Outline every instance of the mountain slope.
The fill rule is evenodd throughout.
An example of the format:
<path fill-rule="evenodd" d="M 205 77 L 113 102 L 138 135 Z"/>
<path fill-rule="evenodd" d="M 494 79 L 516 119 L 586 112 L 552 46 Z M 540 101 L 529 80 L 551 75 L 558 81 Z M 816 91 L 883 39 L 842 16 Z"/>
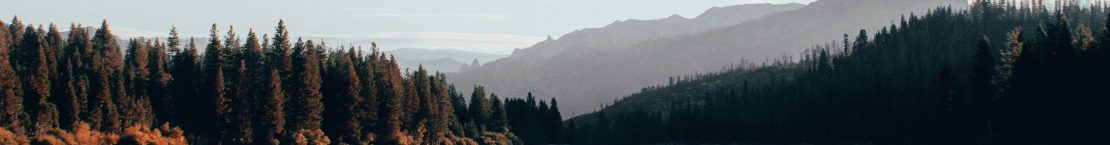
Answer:
<path fill-rule="evenodd" d="M 738 24 L 706 29 L 697 33 L 660 37 L 646 38 L 636 42 L 622 41 L 609 37 L 582 37 L 595 35 L 606 36 L 640 36 L 636 34 L 612 32 L 608 35 L 571 33 L 559 39 L 541 42 L 532 47 L 515 52 L 512 56 L 486 64 L 476 70 L 453 74 L 451 82 L 459 85 L 482 84 L 490 90 L 520 97 L 525 93 L 532 92 L 538 96 L 557 96 L 565 105 L 564 117 L 594 110 L 597 104 L 606 102 L 636 91 L 642 87 L 666 83 L 668 76 L 691 74 L 698 72 L 717 71 L 729 64 L 763 60 L 797 52 L 811 45 L 840 39 L 844 33 L 855 34 L 862 28 L 871 30 L 893 23 L 900 16 L 912 13 L 922 13 L 938 6 L 950 5 L 957 8 L 966 7 L 966 1 L 958 0 L 821 0 L 797 9 L 786 9 L 780 13 L 769 12 Z M 710 10 L 693 21 L 706 21 L 711 16 L 740 14 L 736 11 Z M 581 32 L 616 29 L 617 28 L 586 29 Z M 670 29 L 684 29 L 681 25 Z"/>
<path fill-rule="evenodd" d="M 1105 104 L 1110 77 L 1110 35 L 1105 31 L 1090 31 L 1107 28 L 1105 7 L 1082 8 L 1070 5 L 1062 14 L 1038 10 L 1030 11 L 992 6 L 977 6 L 969 11 L 941 9 L 924 16 L 909 17 L 896 26 L 887 27 L 846 47 L 839 45 L 817 47 L 798 62 L 705 75 L 663 87 L 652 87 L 631 95 L 597 112 L 576 117 L 566 121 L 574 129 L 572 144 L 651 144 L 666 143 L 689 144 L 982 144 L 1106 144 L 1101 137 L 1110 126 L 1104 123 L 1110 120 L 1094 114 L 1106 114 Z M 851 48 L 851 54 L 827 52 Z"/>
<path fill-rule="evenodd" d="M 505 55 L 500 55 L 460 50 L 444 49 L 434 49 L 412 48 L 402 48 L 400 49 L 391 50 L 386 52 L 395 56 L 398 60 L 398 64 L 403 69 L 416 70 L 417 67 L 422 64 L 429 72 L 457 72 L 466 65 L 470 65 L 463 62 L 473 62 L 471 61 L 488 62 L 505 57 Z"/>

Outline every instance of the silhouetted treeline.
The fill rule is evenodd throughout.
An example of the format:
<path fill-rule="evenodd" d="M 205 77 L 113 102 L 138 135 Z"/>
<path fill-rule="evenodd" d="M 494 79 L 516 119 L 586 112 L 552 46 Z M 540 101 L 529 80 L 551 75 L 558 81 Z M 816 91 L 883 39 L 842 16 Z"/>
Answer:
<path fill-rule="evenodd" d="M 1105 144 L 1110 120 L 1102 115 L 1110 112 L 1105 106 L 1110 99 L 1104 89 L 1110 86 L 1110 37 L 1106 25 L 1108 7 L 1103 5 L 1083 6 L 1073 3 L 1050 8 L 1014 3 L 982 1 L 968 10 L 955 11 L 950 8 L 940 7 L 925 15 L 908 15 L 899 22 L 874 33 L 862 31 L 853 39 L 848 37 L 831 44 L 818 46 L 804 54 L 800 60 L 782 60 L 780 64 L 757 69 L 730 71 L 677 82 L 667 87 L 646 89 L 621 100 L 598 112 L 581 116 L 567 121 L 567 141 L 576 144 L 725 143 L 902 144 Z"/>
<path fill-rule="evenodd" d="M 413 71 L 402 71 L 394 57 L 378 51 L 377 44 L 372 44 L 372 52 L 364 52 L 355 47 L 330 47 L 323 43 L 292 38 L 283 22 L 279 22 L 273 35 L 257 35 L 253 29 L 243 39 L 231 26 L 223 36 L 214 23 L 207 40 L 184 39 L 172 28 L 167 39 L 130 38 L 123 49 L 105 20 L 99 28 L 71 25 L 66 33 L 51 24 L 48 30 L 44 27 L 25 26 L 16 17 L 11 24 L 0 23 L 0 85 L 0 141 L 4 144 L 50 144 L 69 143 L 75 135 L 81 144 L 183 144 L 187 141 L 194 144 L 351 144 L 507 144 L 552 141 L 544 134 L 531 134 L 559 127 L 560 118 L 553 100 L 550 106 L 542 102 L 538 108 L 520 106 L 517 102 L 503 101 L 493 94 L 487 100 L 483 87 L 476 86 L 469 107 L 453 85 L 446 84 L 444 74 L 428 72 L 421 67 Z M 511 118 L 529 118 L 519 128 Z M 517 137 L 510 130 L 531 133 L 525 138 Z M 207 41 L 206 46 L 198 46 L 196 41 Z M 163 124 L 161 129 L 151 130 L 157 124 Z M 38 138 L 55 138 L 61 142 Z M 74 134 L 66 134 L 67 130 L 74 130 Z M 169 128 L 169 124 L 182 129 Z"/>

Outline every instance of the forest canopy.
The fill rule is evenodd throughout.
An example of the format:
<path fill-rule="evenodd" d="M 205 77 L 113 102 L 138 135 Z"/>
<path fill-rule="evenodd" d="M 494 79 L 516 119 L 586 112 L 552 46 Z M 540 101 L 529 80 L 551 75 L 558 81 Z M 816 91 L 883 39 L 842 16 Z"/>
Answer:
<path fill-rule="evenodd" d="M 527 103 L 514 99 L 502 99 L 493 94 L 487 96 L 480 86 L 475 86 L 469 107 L 453 85 L 447 84 L 443 73 L 429 72 L 422 67 L 402 71 L 394 57 L 378 50 L 377 44 L 371 44 L 369 53 L 353 46 L 329 46 L 323 42 L 294 38 L 286 29 L 284 21 L 279 22 L 272 35 L 256 33 L 252 28 L 244 37 L 229 26 L 224 34 L 214 23 L 210 35 L 202 40 L 181 38 L 174 27 L 167 38 L 120 38 L 113 33 L 106 20 L 97 28 L 72 23 L 65 32 L 52 23 L 47 27 L 24 24 L 16 17 L 9 23 L 0 22 L 0 101 L 0 144 L 72 144 L 95 145 L 130 144 L 256 144 L 261 145 L 358 144 L 517 144 L 525 142 L 548 142 L 549 138 L 530 133 L 541 130 L 528 127 L 561 128 L 561 118 L 554 103 L 536 105 L 531 95 Z M 525 136 L 516 136 L 513 131 L 530 132 Z M 531 124 L 510 127 L 510 122 Z M 207 41 L 206 46 L 198 46 L 198 41 Z"/>

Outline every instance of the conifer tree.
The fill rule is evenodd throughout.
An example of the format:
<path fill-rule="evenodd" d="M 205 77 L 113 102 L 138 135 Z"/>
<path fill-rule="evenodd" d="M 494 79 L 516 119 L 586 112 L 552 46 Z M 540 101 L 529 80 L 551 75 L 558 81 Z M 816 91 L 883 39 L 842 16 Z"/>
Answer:
<path fill-rule="evenodd" d="M 549 111 L 546 115 L 547 117 L 545 121 L 546 127 L 548 130 L 547 136 L 549 137 L 548 140 L 552 143 L 562 143 L 562 136 L 564 135 L 563 131 L 562 117 L 558 107 L 558 104 L 555 98 L 551 98 L 550 102 Z"/>
<path fill-rule="evenodd" d="M 349 55 L 341 54 L 350 52 L 338 52 L 333 54 L 334 62 L 330 64 L 329 75 L 329 82 L 324 82 L 329 85 L 324 88 L 334 88 L 333 93 L 327 93 L 325 103 L 330 103 L 326 109 L 324 110 L 329 117 L 325 118 L 326 126 L 330 126 L 325 131 L 331 132 L 335 135 L 334 139 L 338 142 L 353 144 L 360 144 L 362 135 L 361 130 L 360 123 L 357 117 L 357 108 L 361 102 L 363 102 L 361 95 L 361 84 L 353 67 Z"/>
<path fill-rule="evenodd" d="M 475 86 L 472 94 L 470 100 L 468 111 L 471 114 L 467 116 L 471 119 L 468 121 L 477 124 L 485 124 L 491 118 L 492 114 L 491 102 L 486 98 L 485 91 L 484 87 L 480 86 Z M 480 128 L 486 128 L 485 126 Z"/>
<path fill-rule="evenodd" d="M 197 80 L 201 78 L 198 73 L 200 73 L 198 68 L 196 47 L 194 40 L 190 39 L 188 45 L 181 51 L 173 56 L 173 72 L 172 76 L 173 84 L 171 88 L 171 96 L 168 98 L 175 109 L 173 110 L 174 119 L 171 119 L 171 123 L 181 123 L 183 127 L 189 130 L 198 130 L 196 123 L 191 123 L 187 121 L 189 114 L 184 110 L 194 110 L 194 108 L 185 103 L 188 98 L 197 97 L 197 88 L 199 83 Z"/>
<path fill-rule="evenodd" d="M 267 54 L 268 62 L 273 63 L 269 65 L 273 65 L 275 69 L 277 69 L 282 76 L 287 76 L 292 67 L 291 50 L 293 46 L 291 43 L 289 33 L 286 29 L 286 27 L 283 20 L 280 20 L 274 34 L 272 45 Z M 286 89 L 291 90 L 296 88 L 292 88 L 286 87 Z"/>
<path fill-rule="evenodd" d="M 282 91 L 281 78 L 276 70 L 271 69 L 262 74 L 264 78 L 260 88 L 262 92 L 260 97 L 262 105 L 259 108 L 258 112 L 263 114 L 258 119 L 258 126 L 253 133 L 255 136 L 254 142 L 269 145 L 276 145 L 280 143 L 281 136 L 285 131 L 285 118 L 283 109 L 284 100 L 285 98 Z"/>
<path fill-rule="evenodd" d="M 171 77 L 167 69 L 168 57 L 165 45 L 158 40 L 157 39 L 148 51 L 148 58 L 147 62 L 148 72 L 147 86 L 146 90 L 148 98 L 151 103 L 151 108 L 155 117 L 155 123 L 164 123 L 170 121 L 167 119 L 171 116 L 172 106 L 168 101 L 169 88 L 171 84 Z"/>
<path fill-rule="evenodd" d="M 289 129 L 296 130 L 306 129 L 307 130 L 315 130 L 320 129 L 323 118 L 322 114 L 324 110 L 323 105 L 321 102 L 322 97 L 321 90 L 321 85 L 320 64 L 315 57 L 316 53 L 313 42 L 310 39 L 305 46 L 297 48 L 295 54 L 295 65 L 292 72 L 290 84 L 295 91 L 288 92 L 289 95 L 287 105 L 288 109 L 288 117 L 291 121 Z"/>
<path fill-rule="evenodd" d="M 6 25 L 9 33 L 9 37 L 11 37 L 12 43 L 10 47 L 18 47 L 19 41 L 21 41 L 25 31 L 25 26 L 18 16 L 13 16 L 11 23 L 12 24 Z M 15 51 L 13 50 L 9 50 L 13 52 Z"/>
<path fill-rule="evenodd" d="M 10 79 L 0 79 L 0 108 L 0 127 L 13 128 L 21 128 L 22 122 L 26 117 L 23 111 L 23 107 L 22 86 L 19 81 L 15 71 L 11 65 L 10 58 L 10 54 L 13 42 L 8 29 L 0 30 L 0 77 Z M 4 23 L 0 22 L 0 26 Z M 18 132 L 22 130 L 17 130 Z"/>
<path fill-rule="evenodd" d="M 234 104 L 231 108 L 231 119 L 232 124 L 227 127 L 235 129 L 230 129 L 222 137 L 226 140 L 230 140 L 232 144 L 251 144 L 254 138 L 253 134 L 253 126 L 255 121 L 253 117 L 255 112 L 255 105 L 257 92 L 256 83 L 258 83 L 257 77 L 251 73 L 248 69 L 246 60 L 241 60 L 238 64 L 239 66 L 237 71 L 239 78 L 236 87 L 238 92 L 232 100 L 230 104 Z M 249 35 L 254 36 L 253 32 Z M 251 41 L 249 38 L 248 43 Z"/>
<path fill-rule="evenodd" d="M 61 35 L 62 35 L 55 24 L 51 23 L 49 27 L 45 37 L 44 37 L 47 48 L 46 51 L 49 73 L 49 77 L 51 81 L 51 96 L 49 101 L 57 105 L 57 94 L 61 94 L 64 87 L 64 82 L 60 76 L 62 72 L 59 68 L 63 62 L 59 59 L 61 56 L 64 40 Z"/>
<path fill-rule="evenodd" d="M 453 112 L 453 117 L 455 124 L 452 128 L 456 129 L 456 134 L 463 134 L 461 128 L 462 123 L 471 120 L 468 117 L 469 113 L 467 112 L 468 110 L 467 102 L 465 100 L 462 94 L 459 93 L 453 84 L 448 86 L 448 93 L 450 98 L 450 102 Z"/>
<path fill-rule="evenodd" d="M 210 31 L 209 42 L 203 56 L 204 85 L 200 85 L 203 93 L 199 96 L 194 97 L 187 102 L 198 107 L 211 108 L 211 111 L 190 111 L 194 113 L 191 117 L 201 121 L 193 121 L 203 126 L 212 127 L 223 130 L 235 128 L 228 127 L 231 121 L 230 108 L 230 101 L 225 92 L 225 86 L 223 68 L 222 64 L 223 60 L 223 45 L 218 34 L 217 25 L 213 24 Z M 220 131 L 223 132 L 230 132 L 228 131 Z"/>
<path fill-rule="evenodd" d="M 378 61 L 383 65 L 376 67 L 380 70 L 374 75 L 378 83 L 376 85 L 378 88 L 381 107 L 378 114 L 380 119 L 375 134 L 381 138 L 374 139 L 379 144 L 397 144 L 401 136 L 400 135 L 402 121 L 400 117 L 403 116 L 402 102 L 403 97 L 400 70 L 397 68 L 396 59 L 391 57 L 389 58 L 384 57 L 384 54 L 381 54 Z"/>
<path fill-rule="evenodd" d="M 362 86 L 361 96 L 363 97 L 363 102 L 360 102 L 358 108 L 358 119 L 362 120 L 360 124 L 363 130 L 361 131 L 368 135 L 366 136 L 373 135 L 375 126 L 377 122 L 381 121 L 378 115 L 381 104 L 379 102 L 377 80 L 375 79 L 378 69 L 375 68 L 380 65 L 377 58 L 378 56 L 376 48 L 371 48 L 374 49 L 369 57 L 358 57 L 361 59 L 352 59 L 352 61 L 357 61 L 355 68 L 360 82 Z M 307 45 L 312 47 L 312 42 Z"/>
<path fill-rule="evenodd" d="M 114 101 L 123 97 L 122 73 L 120 73 L 122 62 L 119 46 L 115 40 L 106 21 L 103 21 L 101 28 L 97 30 L 94 36 L 91 40 L 93 52 L 91 65 L 95 74 L 90 79 L 91 96 L 96 96 L 96 103 L 90 104 L 92 111 L 89 113 L 95 116 L 100 115 L 97 117 L 91 117 L 93 127 L 101 130 L 114 131 L 122 130 L 121 116 L 117 106 L 119 102 Z"/>
<path fill-rule="evenodd" d="M 239 87 L 232 86 L 237 84 L 238 78 L 238 72 L 235 71 L 238 69 L 242 54 L 242 48 L 239 36 L 236 34 L 233 26 L 229 26 L 228 30 L 225 35 L 222 42 L 224 45 L 221 50 L 221 56 L 220 61 L 221 66 L 225 71 L 223 73 L 224 77 L 224 84 L 229 85 L 225 87 L 224 93 L 228 95 L 228 98 L 235 98 Z"/>
<path fill-rule="evenodd" d="M 59 71 L 63 73 L 62 77 L 64 87 L 61 94 L 55 94 L 57 101 L 55 102 L 59 109 L 60 114 L 59 117 L 61 128 L 71 129 L 74 124 L 88 118 L 88 99 L 89 88 L 88 84 L 89 80 L 89 73 L 91 69 L 89 65 L 90 59 L 91 43 L 87 33 L 69 33 L 63 53 L 63 64 Z M 84 32 L 87 30 L 79 25 L 70 25 L 70 32 Z"/>
<path fill-rule="evenodd" d="M 866 47 L 867 42 L 869 41 L 868 34 L 866 31 L 866 30 L 861 29 L 855 41 L 853 43 L 855 44 L 851 45 L 854 47 L 851 50 L 852 53 L 858 52 L 862 50 Z"/>
<path fill-rule="evenodd" d="M 492 94 L 490 98 L 492 102 L 490 105 L 491 109 L 491 115 L 488 122 L 489 131 L 508 133 L 508 118 L 506 113 L 505 106 L 502 100 L 500 100 L 496 94 Z"/>
<path fill-rule="evenodd" d="M 40 133 L 50 128 L 57 127 L 57 111 L 53 103 L 49 102 L 50 88 L 49 69 L 46 52 L 48 48 L 43 36 L 40 31 L 36 31 L 33 27 L 28 26 L 25 31 L 19 46 L 13 52 L 12 57 L 18 60 L 12 62 L 19 79 L 21 79 L 23 91 L 24 102 L 23 106 L 29 106 L 34 108 L 25 111 L 33 117 L 32 127 L 33 133 Z"/>
<path fill-rule="evenodd" d="M 121 112 L 125 118 L 124 124 L 128 126 L 138 124 L 151 125 L 151 120 L 148 120 L 151 112 L 148 107 L 148 82 L 150 72 L 147 65 L 150 42 L 142 39 L 130 39 L 125 59 L 124 70 L 126 93 L 127 98 L 131 103 L 126 106 L 121 106 L 121 110 L 129 110 Z"/>

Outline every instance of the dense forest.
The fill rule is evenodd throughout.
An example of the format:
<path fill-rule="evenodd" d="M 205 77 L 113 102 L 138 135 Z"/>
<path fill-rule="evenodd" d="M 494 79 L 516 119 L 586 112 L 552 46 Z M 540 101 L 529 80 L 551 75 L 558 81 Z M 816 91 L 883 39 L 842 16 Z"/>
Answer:
<path fill-rule="evenodd" d="M 547 137 L 563 128 L 555 99 L 537 102 L 533 96 L 519 97 L 527 99 L 503 99 L 494 94 L 487 96 L 483 88 L 476 85 L 468 103 L 453 85 L 446 84 L 444 74 L 429 72 L 421 67 L 414 71 L 400 70 L 394 57 L 378 51 L 376 43 L 371 45 L 372 51 L 363 53 L 359 47 L 330 47 L 319 41 L 294 39 L 280 21 L 273 36 L 264 33 L 261 37 L 251 29 L 244 39 L 231 28 L 222 36 L 214 23 L 206 46 L 198 46 L 195 39 L 182 40 L 174 27 L 167 38 L 130 38 L 122 42 L 112 32 L 106 20 L 99 28 L 71 24 L 68 31 L 61 31 L 52 23 L 49 27 L 25 25 L 16 17 L 8 24 L 0 24 L 0 84 L 0 144 L 11 145 L 40 144 L 57 145 L 164 144 L 168 145 L 193 144 L 313 145 L 332 144 L 358 145 L 373 144 L 498 144 L 546 143 L 562 140 Z"/>
<path fill-rule="evenodd" d="M 653 144 L 657 143 L 710 144 L 746 143 L 771 144 L 1106 144 L 1107 129 L 1108 96 L 1104 89 L 1110 88 L 1110 34 L 1107 27 L 1108 7 L 1102 4 L 1083 5 L 1061 1 L 1049 7 L 1035 0 L 1031 3 L 1008 1 L 977 1 L 973 7 L 963 11 L 942 6 L 924 15 L 908 15 L 876 33 L 860 31 L 853 40 L 844 34 L 844 39 L 817 46 L 794 59 L 789 57 L 763 64 L 746 64 L 729 71 L 673 78 L 672 84 L 648 88 L 608 105 L 605 109 L 568 120 L 565 136 L 568 142 L 575 144 Z"/>

